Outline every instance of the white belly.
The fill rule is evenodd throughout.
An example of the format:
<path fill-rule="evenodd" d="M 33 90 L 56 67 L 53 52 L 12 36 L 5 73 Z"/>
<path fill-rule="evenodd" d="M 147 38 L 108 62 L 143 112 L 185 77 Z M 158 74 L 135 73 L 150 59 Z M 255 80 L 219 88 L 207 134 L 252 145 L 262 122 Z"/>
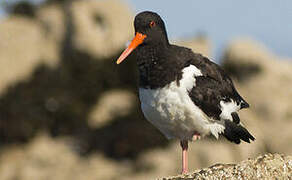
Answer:
<path fill-rule="evenodd" d="M 163 88 L 155 89 L 149 89 L 139 88 L 139 94 L 141 103 L 141 107 L 145 117 L 149 121 L 155 126 L 168 138 L 176 138 L 188 140 L 191 140 L 194 133 L 198 133 L 202 136 L 210 133 L 209 127 L 210 123 L 209 119 L 205 113 L 204 113 L 193 103 L 188 94 L 188 90 L 189 90 L 195 86 L 195 75 L 200 75 L 200 73 L 195 66 L 189 66 L 183 70 L 183 77 L 180 82 L 178 87 L 176 81 L 167 86 Z"/>

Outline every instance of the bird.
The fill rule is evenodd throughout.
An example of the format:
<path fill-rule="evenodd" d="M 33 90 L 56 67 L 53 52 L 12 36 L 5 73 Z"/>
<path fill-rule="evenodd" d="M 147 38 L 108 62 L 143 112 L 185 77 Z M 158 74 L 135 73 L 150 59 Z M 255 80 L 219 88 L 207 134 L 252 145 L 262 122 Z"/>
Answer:
<path fill-rule="evenodd" d="M 141 109 L 146 119 L 151 123 L 168 139 L 179 139 L 182 150 L 182 174 L 188 173 L 188 162 L 187 154 L 189 141 L 196 141 L 208 135 L 212 135 L 218 139 L 221 135 L 231 142 L 238 144 L 242 141 L 248 142 L 256 140 L 240 121 L 238 113 L 240 109 L 248 108 L 249 104 L 243 99 L 235 88 L 232 80 L 224 70 L 218 65 L 206 57 L 187 48 L 175 45 L 169 42 L 164 21 L 157 13 L 150 11 L 144 11 L 137 14 L 134 19 L 135 36 L 131 42 L 115 62 L 119 64 L 127 58 L 129 54 L 135 51 L 137 64 L 139 71 L 139 97 L 141 105 Z"/>

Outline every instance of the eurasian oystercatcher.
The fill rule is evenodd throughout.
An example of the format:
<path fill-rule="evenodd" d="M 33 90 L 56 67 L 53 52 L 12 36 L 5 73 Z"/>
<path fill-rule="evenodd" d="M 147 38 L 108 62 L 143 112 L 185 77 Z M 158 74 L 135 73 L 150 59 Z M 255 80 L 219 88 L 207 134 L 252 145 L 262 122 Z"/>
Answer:
<path fill-rule="evenodd" d="M 170 44 L 167 35 L 164 22 L 158 14 L 148 11 L 138 13 L 134 20 L 135 34 L 134 38 L 128 47 L 117 60 L 117 64 L 121 63 L 135 48 L 137 56 L 137 62 L 139 70 L 139 95 L 141 103 L 141 107 L 145 117 L 169 139 L 178 138 L 182 149 L 182 173 L 187 173 L 187 157 L 188 141 L 194 141 L 212 133 L 218 140 L 219 135 L 223 135 L 230 141 L 239 144 L 242 140 L 249 143 L 250 141 L 255 139 L 241 123 L 237 111 L 243 108 L 248 108 L 249 104 L 241 97 L 235 88 L 231 79 L 219 66 L 200 54 L 194 53 L 191 49 Z"/>

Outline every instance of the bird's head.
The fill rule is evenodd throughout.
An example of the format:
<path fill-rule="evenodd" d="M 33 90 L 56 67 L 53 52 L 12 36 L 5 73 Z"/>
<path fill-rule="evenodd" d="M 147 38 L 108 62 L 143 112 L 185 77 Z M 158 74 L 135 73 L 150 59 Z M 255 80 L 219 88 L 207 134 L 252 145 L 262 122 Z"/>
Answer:
<path fill-rule="evenodd" d="M 147 45 L 156 46 L 161 46 L 169 44 L 166 31 L 164 22 L 163 21 L 160 16 L 156 13 L 148 11 L 144 11 L 136 15 L 134 22 L 135 32 L 135 36 L 128 47 L 125 50 L 117 60 L 117 64 L 121 63 L 133 50 L 139 46 Z"/>

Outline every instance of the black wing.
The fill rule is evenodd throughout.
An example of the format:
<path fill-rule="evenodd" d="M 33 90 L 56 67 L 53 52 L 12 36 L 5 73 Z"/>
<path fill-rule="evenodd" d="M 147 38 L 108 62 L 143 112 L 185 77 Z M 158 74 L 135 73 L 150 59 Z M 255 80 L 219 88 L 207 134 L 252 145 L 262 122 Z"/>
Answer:
<path fill-rule="evenodd" d="M 221 109 L 220 105 L 220 101 L 228 102 L 232 100 L 237 103 L 240 108 L 246 108 L 250 106 L 238 93 L 234 87 L 233 83 L 229 76 L 216 64 L 212 62 L 207 58 L 199 54 L 194 54 L 192 60 L 188 63 L 196 66 L 197 68 L 201 70 L 202 76 L 196 76 L 196 86 L 192 88 L 189 94 L 193 102 L 206 114 L 210 117 L 216 120 L 220 120 Z M 231 113 L 232 120 L 225 120 L 225 125 L 224 136 L 229 140 L 238 144 L 242 140 L 249 142 L 255 138 L 243 127 L 239 124 L 240 120 L 238 114 L 235 112 Z"/>
<path fill-rule="evenodd" d="M 250 106 L 239 94 L 234 87 L 233 83 L 229 76 L 226 74 L 222 68 L 205 57 L 199 54 L 194 54 L 193 59 L 189 63 L 196 66 L 197 68 L 201 70 L 202 76 L 196 76 L 196 85 L 189 93 L 190 96 L 194 103 L 202 109 L 208 116 L 218 120 L 220 119 L 219 115 L 221 114 L 220 101 L 230 102 L 232 100 L 236 102 L 241 108 L 246 108 Z"/>

